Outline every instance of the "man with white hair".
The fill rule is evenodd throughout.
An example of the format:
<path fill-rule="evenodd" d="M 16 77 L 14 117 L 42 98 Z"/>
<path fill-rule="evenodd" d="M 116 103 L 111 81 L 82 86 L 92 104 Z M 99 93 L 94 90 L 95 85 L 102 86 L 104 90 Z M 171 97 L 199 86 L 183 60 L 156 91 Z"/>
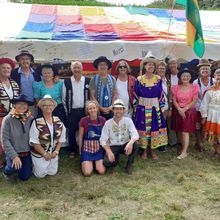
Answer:
<path fill-rule="evenodd" d="M 82 75 L 82 73 L 83 67 L 81 62 L 77 61 L 72 61 L 71 66 L 71 70 L 73 74 L 71 77 L 64 80 L 62 96 L 63 102 L 66 108 L 68 122 L 69 136 L 69 140 L 70 158 L 74 159 L 78 150 L 78 148 L 75 135 L 78 129 L 78 124 L 81 118 L 85 116 L 85 104 L 88 99 L 89 101 L 90 95 L 89 88 L 90 78 L 88 78 Z"/>
<path fill-rule="evenodd" d="M 119 154 L 125 154 L 128 158 L 127 162 L 126 171 L 128 174 L 132 174 L 132 169 L 133 169 L 132 165 L 134 162 L 135 157 L 137 153 L 138 149 L 137 141 L 139 140 L 139 135 L 134 125 L 133 121 L 129 117 L 123 117 L 126 109 L 124 104 L 122 100 L 118 99 L 113 103 L 113 110 L 114 116 L 106 122 L 102 130 L 100 141 L 101 146 L 103 147 L 106 153 L 104 159 L 103 164 L 104 162 L 105 167 L 109 167 L 117 165 L 119 158 Z"/>

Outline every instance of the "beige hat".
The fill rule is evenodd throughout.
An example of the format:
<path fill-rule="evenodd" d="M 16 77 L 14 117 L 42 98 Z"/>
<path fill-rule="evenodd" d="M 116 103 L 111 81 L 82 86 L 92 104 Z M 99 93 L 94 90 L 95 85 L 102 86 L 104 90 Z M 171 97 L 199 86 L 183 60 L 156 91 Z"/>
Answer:
<path fill-rule="evenodd" d="M 152 56 L 148 56 L 150 57 L 144 57 L 141 62 L 140 65 L 140 75 L 142 75 L 142 72 L 145 64 L 150 63 L 154 63 L 155 64 L 155 68 L 156 70 L 157 62 L 158 62 L 156 58 Z"/>
<path fill-rule="evenodd" d="M 211 66 L 210 62 L 206 59 L 200 59 L 199 62 L 200 63 L 196 66 L 199 68 L 202 66 L 207 66 L 211 67 Z"/>
<path fill-rule="evenodd" d="M 125 109 L 126 108 L 123 101 L 120 99 L 116 99 L 118 100 L 115 100 L 113 104 L 113 108 L 124 108 Z"/>
<path fill-rule="evenodd" d="M 40 100 L 37 105 L 39 105 L 37 106 L 41 108 L 44 104 L 46 100 L 51 101 L 53 104 L 55 109 L 57 107 L 57 103 L 50 95 L 46 95 L 41 99 Z"/>

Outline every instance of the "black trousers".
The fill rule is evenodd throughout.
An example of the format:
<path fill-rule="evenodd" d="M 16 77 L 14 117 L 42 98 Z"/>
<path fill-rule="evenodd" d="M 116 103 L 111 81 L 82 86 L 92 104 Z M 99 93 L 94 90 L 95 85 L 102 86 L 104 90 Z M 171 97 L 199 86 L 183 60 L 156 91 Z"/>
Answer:
<path fill-rule="evenodd" d="M 72 152 L 77 153 L 78 149 L 78 148 L 75 136 L 77 131 L 79 128 L 78 124 L 81 119 L 81 118 L 85 116 L 85 109 L 83 108 L 80 108 L 76 109 L 71 109 L 71 111 L 69 115 L 68 116 L 68 120 L 69 138 L 69 148 L 70 152 Z"/>
<path fill-rule="evenodd" d="M 127 143 L 123 144 L 125 145 L 118 145 L 110 146 L 111 149 L 115 157 L 115 161 L 114 162 L 110 162 L 108 158 L 107 154 L 105 154 L 103 164 L 104 162 L 104 166 L 107 167 L 116 166 L 118 163 L 119 159 L 119 155 L 121 154 L 125 154 L 125 152 L 124 148 L 126 147 Z M 128 156 L 127 165 L 133 164 L 134 162 L 135 156 L 137 155 L 138 149 L 138 145 L 136 141 L 133 145 L 132 153 Z"/>

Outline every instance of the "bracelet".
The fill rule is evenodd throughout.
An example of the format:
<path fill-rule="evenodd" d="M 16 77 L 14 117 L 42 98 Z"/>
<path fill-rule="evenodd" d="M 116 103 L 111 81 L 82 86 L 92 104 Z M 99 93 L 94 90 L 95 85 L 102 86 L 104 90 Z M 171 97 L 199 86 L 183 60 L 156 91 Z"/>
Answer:
<path fill-rule="evenodd" d="M 55 155 L 59 155 L 59 152 L 56 150 L 53 152 L 57 154 Z"/>

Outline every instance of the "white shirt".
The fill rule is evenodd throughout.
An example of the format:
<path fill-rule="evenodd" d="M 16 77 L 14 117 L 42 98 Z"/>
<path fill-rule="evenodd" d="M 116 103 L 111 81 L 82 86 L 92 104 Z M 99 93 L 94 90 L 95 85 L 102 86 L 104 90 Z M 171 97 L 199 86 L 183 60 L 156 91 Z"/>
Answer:
<path fill-rule="evenodd" d="M 33 122 L 30 129 L 30 138 L 29 143 L 40 144 L 39 137 L 39 131 L 36 126 L 36 123 Z M 64 125 L 63 126 L 62 132 L 60 137 L 59 142 L 64 143 L 66 140 L 65 136 L 66 132 L 66 129 Z M 50 133 L 51 137 L 54 137 L 53 136 L 54 131 L 53 127 L 53 124 L 48 124 L 50 123 L 46 122 L 48 126 Z M 52 138 L 51 143 L 52 149 L 51 147 L 50 152 L 52 152 L 52 151 L 55 147 L 54 145 L 53 138 Z"/>
<path fill-rule="evenodd" d="M 4 84 L 2 84 L 4 88 L 10 99 L 13 99 L 13 90 L 11 84 L 9 88 Z"/>
<path fill-rule="evenodd" d="M 128 87 L 128 81 L 126 80 L 127 81 L 122 81 L 119 79 L 118 78 L 116 82 L 117 90 L 117 98 L 122 100 L 123 101 L 126 108 L 126 111 L 124 116 L 126 117 L 130 117 L 131 119 L 132 115 L 132 112 L 130 106 L 129 100 Z"/>
<path fill-rule="evenodd" d="M 162 86 L 164 94 L 165 99 L 165 103 L 164 110 L 168 110 L 168 93 L 167 82 L 166 78 L 163 78 L 162 81 Z"/>
<path fill-rule="evenodd" d="M 205 86 L 202 82 L 200 78 L 200 86 L 201 84 L 197 100 L 196 101 L 196 110 L 199 111 L 200 107 L 203 97 L 204 92 L 209 88 L 211 87 L 211 81 L 211 77 L 209 77 L 209 82 L 207 86 Z M 193 84 L 198 84 L 198 79 L 197 79 L 193 81 Z M 212 79 L 213 81 L 213 83 L 215 83 L 215 79 Z"/>
<path fill-rule="evenodd" d="M 178 79 L 177 75 L 175 75 L 171 74 L 171 86 L 178 85 L 178 83 L 179 79 Z"/>
<path fill-rule="evenodd" d="M 80 81 L 76 81 L 74 77 L 75 76 L 71 76 L 71 82 L 73 91 L 72 104 L 72 109 L 80 108 L 84 108 L 84 93 L 85 77 L 83 76 L 82 75 Z M 63 85 L 62 94 L 62 98 L 64 106 L 67 106 L 65 105 L 66 99 L 66 88 L 64 83 Z"/>
<path fill-rule="evenodd" d="M 103 147 L 104 146 L 109 142 L 110 147 L 111 146 L 118 145 L 122 145 L 128 142 L 132 139 L 136 139 L 137 140 L 139 139 L 139 135 L 131 119 L 127 117 L 123 117 L 119 122 L 118 124 L 115 122 L 113 118 L 108 120 L 103 127 L 100 139 L 100 143 Z"/>

